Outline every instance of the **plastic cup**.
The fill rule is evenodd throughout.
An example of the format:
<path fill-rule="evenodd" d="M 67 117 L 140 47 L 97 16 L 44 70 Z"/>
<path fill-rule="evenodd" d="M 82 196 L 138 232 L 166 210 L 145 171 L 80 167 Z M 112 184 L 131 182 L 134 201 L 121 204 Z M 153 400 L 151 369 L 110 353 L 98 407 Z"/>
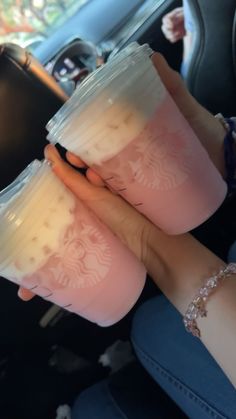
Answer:
<path fill-rule="evenodd" d="M 77 110 L 79 100 L 81 104 L 81 99 L 88 98 L 89 94 L 94 91 L 94 87 L 103 89 L 103 84 L 106 77 L 106 72 L 103 70 L 109 66 L 109 71 L 112 71 L 113 77 L 114 78 L 116 74 L 120 74 L 120 68 L 117 68 L 118 63 L 120 66 L 122 62 L 127 56 L 131 57 L 138 56 L 145 54 L 146 57 L 150 56 L 153 52 L 149 45 L 145 44 L 140 47 L 137 42 L 133 42 L 124 49 L 121 52 L 110 59 L 106 65 L 106 67 L 102 66 L 97 69 L 90 74 L 83 82 L 80 86 L 80 89 L 76 89 L 74 93 L 69 100 L 64 103 L 64 104 L 59 110 L 51 119 L 47 124 L 47 128 L 53 139 L 54 130 L 55 128 L 55 133 L 58 129 L 58 124 L 62 128 L 68 116 L 72 117 L 71 116 L 73 112 Z M 85 104 L 83 101 L 83 105 Z"/>
<path fill-rule="evenodd" d="M 118 321 L 127 314 L 137 300 L 145 284 L 145 268 L 138 260 L 104 224 L 81 202 L 74 196 L 54 174 L 46 161 L 42 162 L 35 161 L 24 170 L 17 180 L 0 193 L 0 275 L 19 285 L 31 290 L 37 295 L 102 326 L 108 326 Z"/>
<path fill-rule="evenodd" d="M 84 162 L 98 173 L 112 190 L 119 194 L 165 232 L 172 234 L 180 234 L 191 230 L 204 222 L 216 211 L 223 201 L 227 192 L 227 186 L 193 131 L 166 90 L 149 57 L 151 51 L 146 47 L 135 44 L 128 47 L 101 68 L 98 75 L 90 78 L 80 86 L 70 100 L 73 105 L 70 113 L 70 102 L 65 113 L 61 110 L 55 118 L 53 129 L 48 126 L 49 132 L 48 139 L 52 142 L 58 142 L 70 151 L 81 157 Z"/>

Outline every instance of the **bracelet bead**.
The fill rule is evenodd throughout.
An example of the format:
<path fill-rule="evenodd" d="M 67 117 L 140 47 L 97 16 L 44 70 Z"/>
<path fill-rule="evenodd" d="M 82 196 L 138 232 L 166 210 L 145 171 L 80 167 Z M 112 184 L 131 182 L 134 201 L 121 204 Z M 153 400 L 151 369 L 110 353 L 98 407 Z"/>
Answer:
<path fill-rule="evenodd" d="M 225 267 L 221 268 L 218 273 L 207 279 L 203 285 L 198 291 L 191 303 L 189 304 L 183 319 L 184 324 L 187 331 L 191 333 L 195 336 L 200 338 L 201 334 L 197 324 L 197 317 L 206 317 L 207 315 L 206 304 L 209 298 L 216 289 L 225 279 L 233 274 L 236 274 L 236 263 L 230 263 Z"/>

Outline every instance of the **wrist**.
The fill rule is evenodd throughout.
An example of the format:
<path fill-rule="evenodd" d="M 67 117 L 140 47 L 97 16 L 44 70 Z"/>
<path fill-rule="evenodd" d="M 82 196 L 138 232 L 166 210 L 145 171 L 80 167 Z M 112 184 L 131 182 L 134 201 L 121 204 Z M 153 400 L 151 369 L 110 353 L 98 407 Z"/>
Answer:
<path fill-rule="evenodd" d="M 169 236 L 163 233 L 159 229 L 156 233 L 153 229 L 149 236 L 147 250 L 143 261 L 149 274 L 160 289 L 183 315 L 189 302 L 201 286 L 204 279 L 212 274 L 212 272 L 219 270 L 224 264 L 220 259 L 199 242 L 193 238 L 190 234 L 186 234 L 179 236 Z"/>

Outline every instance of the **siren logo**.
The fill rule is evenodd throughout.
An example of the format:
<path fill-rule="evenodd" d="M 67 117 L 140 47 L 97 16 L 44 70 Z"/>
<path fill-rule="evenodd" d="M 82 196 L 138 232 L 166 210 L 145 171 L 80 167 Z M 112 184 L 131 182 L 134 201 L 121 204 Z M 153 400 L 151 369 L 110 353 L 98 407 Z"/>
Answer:
<path fill-rule="evenodd" d="M 61 246 L 53 257 L 55 264 L 52 264 L 50 270 L 58 283 L 64 287 L 79 288 L 92 287 L 104 279 L 109 271 L 111 264 L 111 253 L 109 245 L 101 232 L 96 227 L 82 223 L 79 228 L 79 226 L 74 225 L 69 228 Z M 78 232 L 78 226 L 80 231 Z"/>
<path fill-rule="evenodd" d="M 191 148 L 182 132 L 178 131 L 173 132 L 168 130 L 158 130 L 158 135 L 153 135 L 153 130 L 147 127 L 142 134 L 142 140 L 136 142 L 133 154 L 133 159 L 128 162 L 136 181 L 146 187 L 153 189 L 166 190 L 178 187 L 187 180 L 191 171 Z"/>
<path fill-rule="evenodd" d="M 94 286 L 106 278 L 112 264 L 112 256 L 110 246 L 105 237 L 104 231 L 104 226 L 96 218 L 96 224 L 90 224 L 90 220 L 83 221 L 84 209 L 78 205 L 77 210 L 74 214 L 74 222 L 67 229 L 66 233 L 60 238 L 60 242 L 56 251 L 48 257 L 47 261 L 36 271 L 31 275 L 24 278 L 22 282 L 26 284 L 28 288 L 34 289 L 34 292 L 39 293 L 40 288 L 55 291 L 64 288 L 85 288 Z"/>
<path fill-rule="evenodd" d="M 112 189 L 125 197 L 128 190 L 138 184 L 148 189 L 159 190 L 170 190 L 178 187 L 188 180 L 191 172 L 194 155 L 191 143 L 188 139 L 186 134 L 180 129 L 176 130 L 172 130 L 158 122 L 158 128 L 156 127 L 157 121 L 152 120 L 144 129 L 136 139 L 117 156 L 106 163 L 105 168 L 100 168 L 98 172 Z"/>

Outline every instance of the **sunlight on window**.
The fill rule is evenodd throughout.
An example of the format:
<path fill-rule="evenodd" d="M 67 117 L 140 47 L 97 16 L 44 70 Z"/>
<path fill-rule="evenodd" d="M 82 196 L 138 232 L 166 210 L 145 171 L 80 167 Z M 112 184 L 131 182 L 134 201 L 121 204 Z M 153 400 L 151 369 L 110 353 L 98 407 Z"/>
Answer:
<path fill-rule="evenodd" d="M 61 25 L 71 16 L 81 8 L 84 4 L 89 2 L 91 0 L 1 0 L 0 5 L 0 43 L 7 42 L 13 42 L 25 47 L 32 46 L 36 46 L 51 34 L 55 29 Z"/>

